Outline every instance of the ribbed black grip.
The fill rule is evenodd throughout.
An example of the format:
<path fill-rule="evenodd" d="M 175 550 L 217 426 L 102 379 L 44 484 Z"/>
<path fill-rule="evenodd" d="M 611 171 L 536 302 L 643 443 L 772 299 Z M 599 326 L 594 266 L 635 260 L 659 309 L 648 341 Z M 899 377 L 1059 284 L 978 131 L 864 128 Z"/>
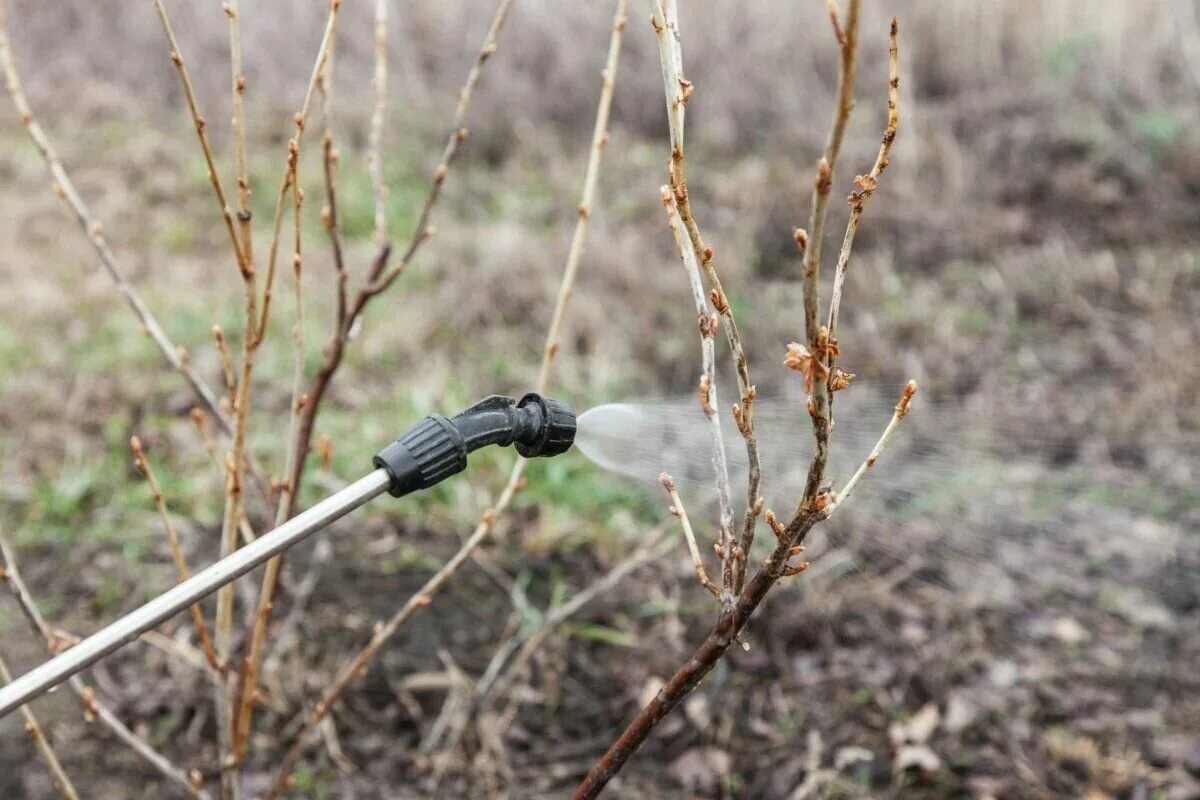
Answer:
<path fill-rule="evenodd" d="M 398 497 L 413 491 L 429 488 L 448 477 L 464 470 L 467 465 L 467 450 L 461 434 L 447 419 L 439 415 L 429 415 L 374 457 L 374 464 L 387 470 L 392 479 L 390 494 Z"/>

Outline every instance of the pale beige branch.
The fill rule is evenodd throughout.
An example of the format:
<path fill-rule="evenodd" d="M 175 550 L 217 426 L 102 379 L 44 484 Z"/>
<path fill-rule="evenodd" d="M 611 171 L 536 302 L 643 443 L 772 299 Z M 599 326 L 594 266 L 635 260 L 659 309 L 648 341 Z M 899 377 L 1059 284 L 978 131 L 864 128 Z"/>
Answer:
<path fill-rule="evenodd" d="M 376 0 L 374 26 L 375 62 L 372 82 L 375 99 L 371 120 L 368 144 L 368 168 L 372 182 L 375 204 L 374 220 L 375 242 L 378 247 L 383 247 L 388 242 L 387 221 L 387 206 L 388 192 L 384 179 L 382 155 L 382 146 L 386 107 L 388 68 L 388 0 Z"/>
<path fill-rule="evenodd" d="M 314 708 L 298 734 L 295 742 L 282 759 L 272 783 L 262 800 L 271 800 L 289 787 L 292 772 L 320 723 L 348 686 L 364 675 L 381 647 L 412 614 L 430 603 L 433 596 L 466 561 L 491 532 L 498 516 L 507 509 L 515 495 L 524 485 L 525 458 L 518 458 L 502 491 L 457 552 L 388 620 L 377 625 L 369 642 L 339 673 Z M 581 256 L 591 200 L 607 134 L 607 123 L 617 71 L 622 36 L 626 21 L 627 0 L 618 0 L 597 113 L 597 123 L 593 136 L 576 226 L 584 230 L 573 238 L 544 351 L 536 391 L 544 393 L 549 385 L 550 370 L 558 349 L 548 343 L 556 342 L 571 295 Z M 506 16 L 511 0 L 503 0 L 473 71 L 472 76 L 495 49 L 495 37 Z M 463 114 L 474 78 L 469 78 L 460 100 L 459 109 Z M 429 196 L 436 200 L 436 191 Z M 423 216 L 428 212 L 428 201 Z"/>
<path fill-rule="evenodd" d="M 849 497 L 857 485 L 869 470 L 874 466 L 900 422 L 906 417 L 910 409 L 911 401 L 917 390 L 916 380 L 909 380 L 904 388 L 900 399 L 895 407 L 893 416 L 865 461 L 861 464 L 845 485 L 825 507 L 825 518 L 830 517 Z"/>
<path fill-rule="evenodd" d="M 449 134 L 420 213 L 407 246 L 396 262 L 385 272 L 370 275 L 370 281 L 364 290 L 372 295 L 385 291 L 403 272 L 423 243 L 431 237 L 433 232 L 429 222 L 432 211 L 438 200 L 441 190 L 460 145 L 468 136 L 468 130 L 464 125 L 471 98 L 485 63 L 497 51 L 497 39 L 507 19 L 512 0 L 501 0 L 500 4 L 465 82 L 459 93 L 459 99 Z"/>
<path fill-rule="evenodd" d="M 176 567 L 177 577 L 180 582 L 188 579 L 191 574 L 176 531 L 169 512 L 164 495 L 145 453 L 139 437 L 132 436 L 130 442 L 135 465 L 146 479 L 165 531 Z M 201 645 L 201 649 L 210 666 L 219 674 L 224 674 L 225 666 L 216 653 L 204 617 L 201 605 L 197 602 L 189 609 Z"/>
<path fill-rule="evenodd" d="M 166 778 L 181 788 L 190 796 L 199 800 L 212 800 L 194 773 L 190 775 L 175 765 L 129 728 L 104 704 L 96 697 L 94 690 L 77 675 L 68 679 L 67 684 L 84 706 L 86 719 L 98 721 L 128 747 Z M 0 580 L 5 583 L 35 634 L 43 640 L 49 652 L 54 655 L 68 642 L 60 632 L 52 628 L 42 615 L 20 574 L 14 552 L 5 537 L 0 532 Z"/>
<path fill-rule="evenodd" d="M 709 297 L 721 319 L 738 380 L 740 400 L 732 409 L 735 423 L 745 442 L 748 464 L 746 508 L 740 540 L 730 534 L 723 543 L 723 607 L 727 612 L 745 580 L 746 558 L 753 544 L 758 517 L 761 512 L 761 469 L 753 417 L 756 390 L 750 379 L 747 360 L 736 321 L 715 266 L 713 248 L 705 243 L 692 211 L 686 177 L 684 133 L 685 109 L 695 89 L 683 74 L 679 24 L 675 0 L 655 0 L 651 23 L 658 41 L 671 143 L 668 177 L 675 208 L 691 243 L 695 260 L 699 263 L 710 289 Z"/>
<path fill-rule="evenodd" d="M 24 723 L 25 730 L 33 742 L 40 758 L 42 759 L 50 773 L 55 788 L 65 800 L 80 800 L 72 782 L 65 772 L 43 729 L 28 705 L 22 705 L 19 710 Z M 11 683 L 13 679 L 4 660 L 0 656 L 0 685 Z"/>
<path fill-rule="evenodd" d="M 673 479 L 667 472 L 660 474 L 660 482 L 668 493 L 672 503 L 668 510 L 680 520 L 681 526 L 689 552 L 691 556 L 696 573 L 701 585 L 716 597 L 720 598 L 721 592 L 708 576 L 701 556 L 691 524 Z"/>
<path fill-rule="evenodd" d="M 729 578 L 724 582 L 728 593 L 725 600 L 732 598 L 735 569 L 727 557 L 732 554 L 735 541 L 733 531 L 734 519 L 727 459 L 719 415 L 717 409 L 715 351 L 715 337 L 719 324 L 717 315 L 710 313 L 707 297 L 694 251 L 680 222 L 674 193 L 665 184 L 661 189 L 661 197 L 681 261 L 688 276 L 695 304 L 701 345 L 702 371 L 698 389 L 700 405 L 708 423 L 712 449 L 712 460 L 718 497 L 719 531 L 718 552 L 722 560 L 723 575 Z"/>

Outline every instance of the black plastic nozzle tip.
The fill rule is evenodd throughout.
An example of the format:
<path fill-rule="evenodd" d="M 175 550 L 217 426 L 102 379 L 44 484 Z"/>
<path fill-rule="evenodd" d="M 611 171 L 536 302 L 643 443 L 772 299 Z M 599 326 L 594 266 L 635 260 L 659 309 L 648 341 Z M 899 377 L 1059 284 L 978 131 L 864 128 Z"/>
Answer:
<path fill-rule="evenodd" d="M 524 457 L 550 457 L 566 452 L 573 444 L 576 432 L 576 415 L 567 404 L 535 393 L 527 393 L 518 404 L 518 409 L 537 409 L 540 413 L 540 418 L 529 435 L 519 439 L 514 443 L 518 453 Z"/>

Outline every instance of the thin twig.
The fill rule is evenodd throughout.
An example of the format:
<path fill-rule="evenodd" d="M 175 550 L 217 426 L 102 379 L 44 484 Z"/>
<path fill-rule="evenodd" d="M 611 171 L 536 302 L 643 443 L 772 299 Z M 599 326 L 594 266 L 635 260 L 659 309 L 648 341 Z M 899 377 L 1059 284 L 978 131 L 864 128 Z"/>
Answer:
<path fill-rule="evenodd" d="M 782 525 L 769 513 L 768 520 L 777 537 L 776 546 L 757 572 L 747 583 L 728 613 L 722 613 L 713 629 L 700 646 L 683 664 L 610 746 L 604 754 L 593 766 L 572 795 L 573 800 L 588 800 L 597 797 L 643 743 L 661 720 L 682 702 L 698 684 L 716 665 L 742 632 L 757 608 L 773 585 L 783 577 L 802 571 L 807 566 L 806 561 L 790 567 L 789 559 L 803 550 L 803 543 L 810 530 L 827 517 L 828 507 L 836 501 L 831 492 L 819 491 L 811 499 L 807 492 L 787 525 Z M 889 132 L 883 137 L 888 148 L 894 136 L 897 41 L 896 24 L 893 20 L 891 35 L 889 97 Z M 655 27 L 661 38 L 667 27 L 663 0 L 656 0 Z M 672 49 L 660 47 L 666 73 Z M 672 164 L 682 163 L 682 151 L 673 147 Z M 875 184 L 861 179 L 860 191 L 872 191 Z M 823 378 L 830 387 L 835 376 L 830 372 Z M 679 202 L 678 189 L 674 186 L 682 217 L 683 203 Z M 832 333 L 826 330 L 827 345 L 832 339 Z M 882 164 L 886 166 L 886 150 L 882 155 Z M 670 113 L 670 91 L 668 87 L 668 108 Z M 683 173 L 673 169 L 673 177 Z"/>
<path fill-rule="evenodd" d="M 809 344 L 816 340 L 819 312 L 819 301 L 817 296 L 825 223 L 832 184 L 845 133 L 854 105 L 854 91 L 856 71 L 858 34 L 861 0 L 849 0 L 844 25 L 840 24 L 836 0 L 829 0 L 829 11 L 839 49 L 840 59 L 835 106 L 823 153 L 817 165 L 817 174 L 814 180 L 810 213 L 807 232 L 797 231 L 797 242 L 808 241 L 803 257 L 803 281 L 806 337 Z"/>
<path fill-rule="evenodd" d="M 331 0 L 325 28 L 301 109 L 293 118 L 297 133 L 289 140 L 285 171 L 280 184 L 260 311 L 254 269 L 244 272 L 245 316 L 241 369 L 233 411 L 234 419 L 233 441 L 227 459 L 226 499 L 221 538 L 221 557 L 226 557 L 235 549 L 237 528 L 242 513 L 241 466 L 243 462 L 253 367 L 257 350 L 265 335 L 269 315 L 285 201 L 296 180 L 298 161 L 308 114 L 318 77 L 322 70 L 333 38 L 340 0 Z M 242 748 L 241 724 L 235 715 L 237 686 L 220 686 L 216 693 L 218 740 L 221 753 L 222 792 L 224 798 L 237 797 L 236 768 Z M 218 590 L 215 635 L 218 654 L 224 662 L 229 663 L 232 640 L 233 595 L 234 581 Z M 237 9 L 227 5 L 226 10 L 231 18 L 231 37 L 237 17 Z M 244 665 L 241 684 L 246 685 L 250 669 Z M 244 81 L 235 80 L 235 93 L 244 87 Z"/>
<path fill-rule="evenodd" d="M 282 556 L 276 556 L 268 561 L 265 569 L 247 655 L 243 662 L 240 704 L 236 714 L 233 741 L 235 759 L 240 761 L 244 758 L 252 720 L 264 642 L 282 565 Z M 292 188 L 294 215 L 293 219 L 294 235 L 293 270 L 296 317 L 292 332 L 294 362 L 289 424 L 288 450 L 285 457 L 286 465 L 285 471 L 289 472 L 297 457 L 293 446 L 295 429 L 305 401 L 302 392 L 304 372 L 304 355 L 302 269 L 302 207 L 304 194 L 293 175 Z M 287 520 L 282 516 L 290 505 L 291 488 L 285 484 L 282 488 L 275 524 L 276 528 Z"/>
<path fill-rule="evenodd" d="M 718 497 L 718 524 L 719 536 L 717 550 L 722 562 L 723 584 L 727 590 L 724 596 L 718 591 L 718 596 L 724 605 L 732 601 L 735 569 L 733 554 L 734 536 L 733 530 L 734 518 L 726 453 L 719 415 L 717 409 L 715 353 L 715 340 L 719 316 L 710 313 L 708 302 L 694 251 L 679 221 L 678 208 L 674 193 L 665 184 L 661 189 L 662 201 L 667 212 L 668 222 L 692 289 L 701 341 L 702 369 L 698 392 L 701 408 L 708 422 L 712 448 L 712 460 Z"/>
<path fill-rule="evenodd" d="M 243 70 L 243 55 L 238 0 L 225 0 L 222 5 L 228 19 L 230 50 L 232 113 L 231 123 L 234 142 L 237 191 L 237 217 L 240 228 L 240 242 L 242 258 L 239 262 L 243 278 L 248 280 L 254 273 L 254 252 L 252 238 L 251 187 L 248 169 L 244 99 L 246 80 Z"/>
<path fill-rule="evenodd" d="M 855 177 L 855 189 L 848 198 L 851 214 L 838 258 L 831 297 L 827 326 L 831 339 L 836 337 L 837 326 L 845 277 L 858 225 L 867 202 L 877 189 L 880 176 L 890 162 L 890 151 L 896 137 L 899 123 L 898 108 L 899 88 L 898 65 L 898 24 L 893 18 L 891 26 L 889 50 L 888 110 L 886 126 L 876 159 L 869 173 Z"/>
<path fill-rule="evenodd" d="M 854 489 L 869 469 L 873 467 L 898 425 L 907 415 L 910 409 L 911 401 L 917 390 L 917 384 L 915 380 L 909 380 L 904 388 L 900 399 L 895 407 L 893 415 L 868 457 L 859 467 L 843 487 L 825 508 L 825 517 L 829 517 L 847 500 Z"/>
<path fill-rule="evenodd" d="M 812 419 L 815 449 L 806 484 L 804 502 L 812 504 L 820 490 L 828 460 L 831 425 L 828 397 L 824 392 L 812 392 L 813 375 L 825 362 L 821 348 L 819 325 L 820 303 L 818 289 L 826 219 L 832 184 L 846 129 L 853 110 L 861 0 L 849 0 L 844 27 L 840 22 L 836 0 L 829 0 L 829 14 L 839 48 L 839 70 L 835 104 L 823 154 L 818 163 L 816 176 L 814 180 L 808 231 L 798 229 L 793 233 L 803 259 L 803 301 L 805 317 L 805 335 L 810 353 L 815 354 L 810 364 L 806 389 L 810 396 L 809 412 Z"/>
<path fill-rule="evenodd" d="M 55 788 L 65 800 L 79 800 L 79 796 L 70 779 L 66 774 L 40 724 L 28 705 L 22 705 L 19 710 L 24 722 L 25 730 L 33 742 L 37 751 L 50 773 Z M 11 683 L 13 679 L 4 660 L 0 656 L 0 685 Z"/>
<path fill-rule="evenodd" d="M 725 568 L 723 578 L 722 607 L 727 614 L 744 581 L 747 557 L 753 544 L 760 509 L 761 471 L 753 415 L 756 390 L 750 380 L 748 364 L 735 318 L 715 267 L 713 248 L 705 243 L 692 211 L 686 178 L 686 165 L 683 133 L 686 107 L 693 93 L 693 85 L 684 77 L 676 0 L 655 0 L 651 23 L 657 35 L 664 82 L 671 146 L 668 176 L 676 208 L 710 289 L 710 299 L 721 318 L 738 380 L 740 400 L 732 409 L 735 423 L 745 442 L 748 461 L 747 504 L 740 540 L 730 535 L 723 544 Z"/>
<path fill-rule="evenodd" d="M 372 294 L 377 294 L 387 289 L 402 273 L 420 246 L 429 236 L 428 229 L 431 212 L 438 199 L 443 184 L 460 145 L 468 137 L 468 130 L 463 126 L 474 88 L 482 72 L 483 65 L 496 52 L 498 36 L 506 21 L 512 0 L 502 0 L 471 70 L 460 92 L 455 115 L 440 161 L 435 169 L 430 189 L 425 199 L 408 246 L 387 272 L 381 276 L 373 275 L 366 289 Z"/>
<path fill-rule="evenodd" d="M 292 118 L 297 130 L 288 145 L 289 151 L 286 168 L 281 179 L 268 254 L 267 272 L 264 283 L 261 319 L 255 336 L 256 343 L 261 341 L 265 333 L 272 293 L 281 229 L 289 187 L 295 180 L 297 165 L 312 102 L 327 61 L 332 51 L 341 0 L 330 0 L 328 17 L 301 108 Z"/>
<path fill-rule="evenodd" d="M 511 469 L 508 480 L 493 504 L 485 512 L 474 530 L 457 551 L 388 621 L 377 624 L 369 642 L 339 673 L 326 690 L 297 735 L 296 741 L 283 757 L 275 777 L 262 800 L 271 800 L 288 788 L 296 764 L 321 722 L 349 685 L 364 675 L 380 649 L 395 631 L 417 611 L 430 603 L 433 596 L 466 561 L 491 532 L 499 515 L 505 511 L 524 484 L 525 458 L 518 458 Z M 618 0 L 597 114 L 597 123 L 584 180 L 584 187 L 576 227 L 586 229 L 588 202 L 595 184 L 607 131 L 607 119 L 617 72 L 622 34 L 625 28 L 627 0 Z M 548 343 L 556 342 L 565 316 L 582 252 L 582 233 L 572 240 L 547 339 Z M 503 0 L 473 74 L 495 47 L 495 36 L 506 14 L 511 0 Z M 544 393 L 548 387 L 551 367 L 558 349 L 548 344 L 544 349 L 536 392 Z"/>
<path fill-rule="evenodd" d="M 367 305 L 395 281 L 434 232 L 429 220 L 459 146 L 467 137 L 467 129 L 463 127 L 472 94 L 484 64 L 496 52 L 498 36 L 506 20 L 512 0 L 501 1 L 475 62 L 459 94 L 459 101 L 449 136 L 412 235 L 399 262 L 388 272 L 388 264 L 393 250 L 389 242 L 382 244 L 368 270 L 366 280 L 343 313 L 339 310 L 334 332 L 324 347 L 322 362 L 312 380 L 307 393 L 308 401 L 297 432 L 297 451 L 300 456 L 287 480 L 297 491 L 311 444 L 318 412 L 326 391 L 342 362 L 346 347 Z M 288 517 L 293 513 L 296 495 L 293 491 Z"/>
<path fill-rule="evenodd" d="M 91 214 L 62 165 L 56 152 L 34 115 L 25 95 L 11 50 L 4 1 L 0 0 L 0 67 L 3 71 L 6 91 L 12 99 L 24 126 L 50 173 L 55 193 L 67 203 L 97 254 L 101 263 L 149 336 L 172 368 L 180 373 L 203 404 L 217 420 L 223 431 L 231 431 L 230 421 L 221 411 L 216 394 L 191 367 L 183 356 L 183 349 L 172 342 L 143 300 L 140 294 L 128 281 L 104 234 L 103 227 Z"/>
<path fill-rule="evenodd" d="M 375 97 L 368 142 L 368 169 L 372 182 L 375 202 L 374 228 L 376 246 L 382 248 L 388 242 L 387 223 L 387 188 L 384 181 L 382 154 L 382 145 L 387 93 L 388 61 L 388 41 L 387 0 L 376 0 L 374 27 L 375 59 L 373 79 L 373 89 Z"/>
<path fill-rule="evenodd" d="M 228 204 L 223 186 L 218 173 L 206 131 L 206 120 L 199 110 L 193 88 L 182 53 L 169 20 L 167 12 L 162 0 L 154 0 L 156 10 L 171 49 L 170 57 L 176 68 L 180 78 L 188 108 L 206 164 L 209 178 L 219 205 L 221 215 L 229 236 L 239 270 L 245 269 L 245 257 L 234 224 L 234 213 Z"/>
<path fill-rule="evenodd" d="M 150 489 L 164 528 L 176 567 L 177 577 L 180 582 L 189 578 L 191 574 L 176 531 L 166 504 L 164 495 L 146 456 L 139 437 L 132 436 L 130 442 L 135 465 L 144 476 Z M 215 651 L 204 617 L 201 605 L 197 603 L 189 608 L 201 646 L 201 650 L 211 667 L 219 674 L 224 674 L 226 668 Z"/>
<path fill-rule="evenodd" d="M 98 721 L 107 728 L 123 743 L 165 777 L 186 791 L 188 795 L 199 800 L 212 800 L 203 789 L 197 773 L 188 774 L 174 764 L 126 726 L 109 708 L 96 697 L 94 690 L 76 674 L 67 680 L 68 685 L 84 706 L 86 719 Z M 20 575 L 14 552 L 5 537 L 0 532 L 0 580 L 5 582 L 35 634 L 42 639 L 52 654 L 59 652 L 62 645 L 62 637 L 45 620 Z"/>
<path fill-rule="evenodd" d="M 325 70 L 320 79 L 319 84 L 323 100 L 323 117 L 325 128 L 323 139 L 323 170 L 326 193 L 326 204 L 322 212 L 322 219 L 330 241 L 333 258 L 336 298 L 336 306 L 333 336 L 337 336 L 346 318 L 347 306 L 348 273 L 345 261 L 339 219 L 337 196 L 337 184 L 339 157 L 334 142 L 332 123 L 332 71 L 333 61 L 332 51 Z M 291 475 L 295 469 L 295 461 L 289 465 L 287 474 Z M 299 444 L 294 443 L 292 450 Z"/>
<path fill-rule="evenodd" d="M 707 575 L 686 510 L 678 494 L 675 482 L 669 474 L 665 472 L 660 475 L 660 482 L 667 491 L 672 503 L 669 511 L 679 519 L 697 576 L 702 586 L 709 590 L 715 597 L 720 598 L 720 591 Z"/>

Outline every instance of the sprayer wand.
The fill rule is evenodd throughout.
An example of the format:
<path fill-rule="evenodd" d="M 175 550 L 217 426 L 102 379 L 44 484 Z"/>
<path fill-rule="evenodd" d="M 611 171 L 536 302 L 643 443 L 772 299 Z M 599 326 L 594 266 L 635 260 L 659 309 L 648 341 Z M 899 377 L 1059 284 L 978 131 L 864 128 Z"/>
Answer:
<path fill-rule="evenodd" d="M 467 454 L 486 445 L 513 445 L 521 457 L 554 456 L 569 450 L 575 438 L 576 416 L 566 404 L 530 392 L 519 401 L 503 396 L 489 396 L 450 419 L 434 414 L 422 420 L 374 456 L 374 471 L 114 622 L 64 652 L 0 688 L 0 718 L 27 703 L 225 585 L 386 491 L 396 497 L 428 488 L 467 468 Z"/>

